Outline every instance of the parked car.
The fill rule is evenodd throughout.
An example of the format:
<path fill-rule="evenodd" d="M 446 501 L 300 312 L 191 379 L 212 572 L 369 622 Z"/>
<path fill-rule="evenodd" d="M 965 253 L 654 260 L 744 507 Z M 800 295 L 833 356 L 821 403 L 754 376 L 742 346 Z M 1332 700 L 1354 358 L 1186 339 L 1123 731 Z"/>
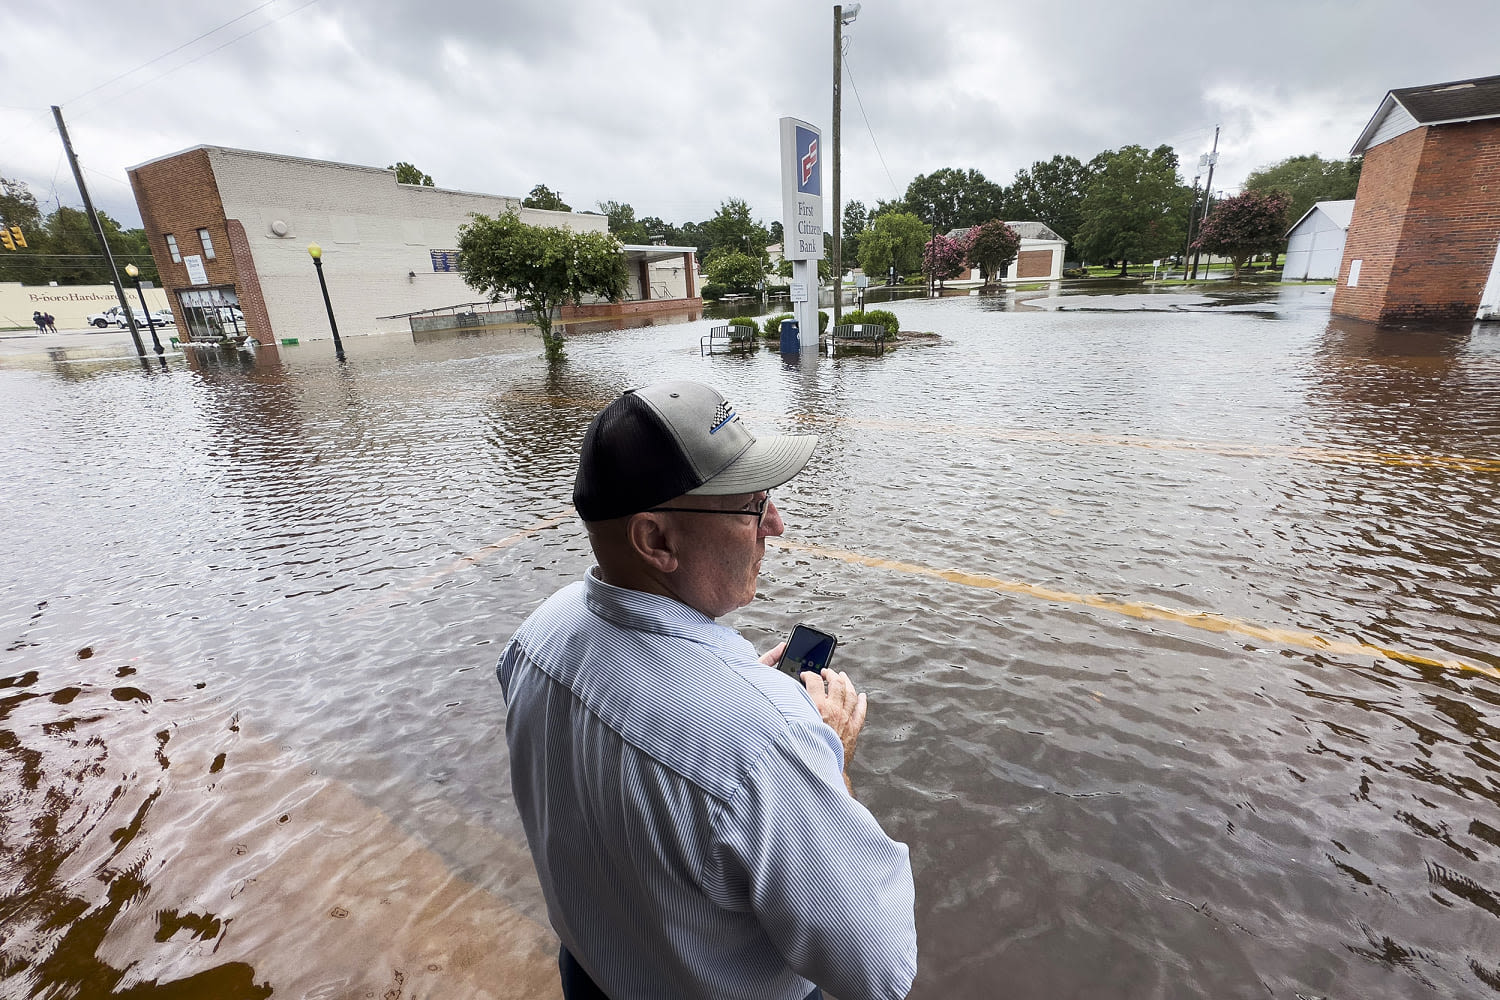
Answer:
<path fill-rule="evenodd" d="M 91 314 L 86 318 L 86 324 L 102 329 L 112 326 L 124 326 L 125 322 L 118 306 L 114 306 L 101 313 Z"/>
<path fill-rule="evenodd" d="M 129 325 L 124 312 L 117 306 L 100 313 L 88 315 L 86 321 L 89 325 L 102 329 L 110 327 L 125 328 Z M 158 326 L 175 326 L 175 317 L 171 311 L 165 309 L 151 312 L 151 320 Z M 144 328 L 148 325 L 144 316 L 136 315 L 132 309 L 130 314 L 136 317 L 137 328 Z"/>

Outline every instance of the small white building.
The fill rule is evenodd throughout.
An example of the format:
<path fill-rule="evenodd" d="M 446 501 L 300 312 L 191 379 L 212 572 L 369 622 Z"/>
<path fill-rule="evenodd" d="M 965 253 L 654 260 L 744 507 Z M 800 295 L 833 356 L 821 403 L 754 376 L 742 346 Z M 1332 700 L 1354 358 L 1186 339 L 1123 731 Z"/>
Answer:
<path fill-rule="evenodd" d="M 1338 277 L 1349 227 L 1352 219 L 1355 202 L 1351 200 L 1317 201 L 1287 232 L 1288 245 L 1282 280 L 1332 280 Z"/>
<path fill-rule="evenodd" d="M 1016 259 L 1011 262 L 1002 280 L 1008 282 L 1046 280 L 1057 280 L 1061 278 L 1067 241 L 1040 221 L 1019 221 L 1005 223 L 1020 236 L 1020 247 Z M 967 269 L 956 278 L 945 282 L 946 285 L 981 284 L 983 280 L 976 269 Z M 948 232 L 949 238 L 962 239 L 968 235 L 969 227 Z"/>

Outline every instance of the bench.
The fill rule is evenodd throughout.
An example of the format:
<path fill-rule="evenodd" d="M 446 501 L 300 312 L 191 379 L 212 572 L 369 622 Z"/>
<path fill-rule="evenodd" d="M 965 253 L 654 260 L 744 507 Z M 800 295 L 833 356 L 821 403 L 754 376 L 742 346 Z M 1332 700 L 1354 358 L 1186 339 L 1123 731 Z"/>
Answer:
<path fill-rule="evenodd" d="M 700 355 L 710 352 L 715 346 L 732 347 L 752 346 L 757 332 L 755 326 L 742 324 L 727 324 L 711 328 L 709 334 L 700 339 Z"/>
<path fill-rule="evenodd" d="M 834 346 L 855 344 L 863 346 L 876 346 L 883 352 L 886 342 L 891 339 L 887 327 L 882 324 L 866 323 L 864 324 L 844 324 L 833 327 L 831 338 Z"/>

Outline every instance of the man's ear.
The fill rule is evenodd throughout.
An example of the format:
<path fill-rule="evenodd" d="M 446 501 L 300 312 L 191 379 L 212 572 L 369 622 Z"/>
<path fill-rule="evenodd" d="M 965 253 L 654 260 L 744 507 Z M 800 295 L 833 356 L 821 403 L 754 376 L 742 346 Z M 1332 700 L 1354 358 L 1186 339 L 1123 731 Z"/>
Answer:
<path fill-rule="evenodd" d="M 676 538 L 665 518 L 649 513 L 642 513 L 631 517 L 626 527 L 627 541 L 640 560 L 660 573 L 671 573 L 677 569 Z"/>

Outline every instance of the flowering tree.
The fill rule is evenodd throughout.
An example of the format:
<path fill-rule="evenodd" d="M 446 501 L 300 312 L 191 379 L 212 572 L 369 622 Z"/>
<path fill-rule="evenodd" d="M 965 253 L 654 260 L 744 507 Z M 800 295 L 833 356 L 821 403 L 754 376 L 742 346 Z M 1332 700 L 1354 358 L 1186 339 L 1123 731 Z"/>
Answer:
<path fill-rule="evenodd" d="M 1220 256 L 1227 256 L 1232 260 L 1235 278 L 1239 278 L 1243 263 L 1255 254 L 1278 252 L 1285 240 L 1286 218 L 1289 198 L 1281 192 L 1251 190 L 1219 202 L 1210 212 L 1193 247 Z"/>
<path fill-rule="evenodd" d="M 972 229 L 968 234 L 967 247 L 967 264 L 978 269 L 987 281 L 1003 273 L 1016 258 L 1020 248 L 1020 236 L 1010 227 L 1001 220 L 993 220 Z"/>
<path fill-rule="evenodd" d="M 938 233 L 925 246 L 923 252 L 923 268 L 930 278 L 940 283 L 948 279 L 956 277 L 965 270 L 967 246 L 966 240 L 950 238 Z"/>

